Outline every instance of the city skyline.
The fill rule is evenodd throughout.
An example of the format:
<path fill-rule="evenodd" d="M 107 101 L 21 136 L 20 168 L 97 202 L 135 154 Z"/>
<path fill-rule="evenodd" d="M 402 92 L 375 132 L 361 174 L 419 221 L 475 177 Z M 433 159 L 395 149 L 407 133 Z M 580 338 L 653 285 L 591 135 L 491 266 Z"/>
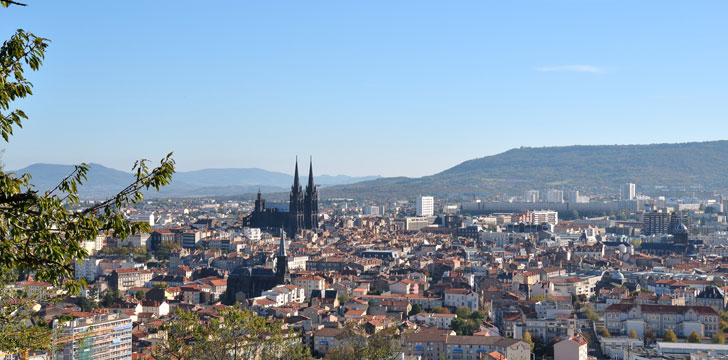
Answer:
<path fill-rule="evenodd" d="M 726 95 L 726 75 L 718 70 L 728 57 L 726 50 L 713 45 L 725 36 L 725 2 L 707 2 L 695 7 L 673 2 L 591 2 L 531 3 L 527 9 L 510 4 L 462 3 L 456 6 L 429 2 L 364 4 L 316 3 L 243 4 L 224 2 L 209 7 L 190 3 L 108 4 L 33 2 L 26 7 L 9 7 L 0 32 L 7 37 L 20 27 L 52 40 L 42 71 L 27 74 L 34 85 L 34 97 L 18 103 L 30 115 L 6 147 L 3 159 L 7 169 L 18 169 L 33 163 L 96 163 L 126 171 L 137 158 L 157 159 L 174 150 L 179 171 L 224 167 L 259 168 L 288 173 L 293 155 L 314 156 L 320 173 L 417 177 L 436 173 L 466 160 L 499 153 L 512 148 L 582 144 L 635 144 L 717 140 L 728 130 L 720 102 Z M 409 162 L 412 151 L 430 150 L 424 161 Z"/>

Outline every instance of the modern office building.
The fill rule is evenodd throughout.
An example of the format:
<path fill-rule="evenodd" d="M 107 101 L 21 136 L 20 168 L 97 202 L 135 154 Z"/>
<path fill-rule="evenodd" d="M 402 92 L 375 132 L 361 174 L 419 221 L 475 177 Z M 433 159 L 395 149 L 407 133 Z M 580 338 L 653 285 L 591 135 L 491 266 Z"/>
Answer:
<path fill-rule="evenodd" d="M 434 216 L 434 198 L 431 196 L 419 196 L 416 202 L 417 216 Z"/>
<path fill-rule="evenodd" d="M 84 317 L 80 317 L 64 323 L 54 322 L 54 340 L 57 344 L 54 348 L 52 359 L 57 360 L 78 360 L 93 359 L 116 360 L 132 360 L 132 321 L 129 315 L 113 313 L 102 313 Z"/>

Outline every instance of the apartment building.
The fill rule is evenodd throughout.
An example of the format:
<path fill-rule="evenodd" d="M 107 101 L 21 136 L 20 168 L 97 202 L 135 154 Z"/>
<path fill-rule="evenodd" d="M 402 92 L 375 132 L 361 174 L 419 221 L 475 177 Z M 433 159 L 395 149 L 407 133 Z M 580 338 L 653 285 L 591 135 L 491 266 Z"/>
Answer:
<path fill-rule="evenodd" d="M 92 359 L 117 360 L 132 360 L 132 320 L 128 315 L 113 313 L 104 313 L 102 314 L 94 314 L 87 317 L 80 317 L 64 323 L 54 322 L 54 340 L 61 343 L 55 347 L 55 351 L 52 356 L 53 360 Z"/>
<path fill-rule="evenodd" d="M 522 341 L 498 336 L 456 336 L 453 331 L 443 330 L 427 331 L 407 335 L 403 343 L 403 351 L 406 356 L 417 357 L 426 360 L 455 359 L 471 360 L 482 359 L 487 354 L 496 352 L 510 360 L 529 360 L 531 356 L 530 345 Z"/>
<path fill-rule="evenodd" d="M 309 299 L 313 290 L 326 290 L 326 283 L 324 278 L 320 276 L 296 276 L 292 281 L 293 285 L 299 286 L 304 289 L 306 299 Z"/>
<path fill-rule="evenodd" d="M 720 317 L 718 312 L 713 308 L 706 306 L 649 305 L 645 304 L 611 304 L 605 310 L 605 320 L 606 328 L 613 334 L 628 334 L 633 328 L 642 339 L 645 331 L 651 330 L 658 336 L 663 336 L 666 330 L 671 329 L 680 337 L 687 337 L 693 330 L 704 336 L 711 336 L 718 332 Z"/>
<path fill-rule="evenodd" d="M 114 288 L 122 292 L 135 287 L 143 287 L 148 282 L 152 280 L 154 273 L 149 270 L 142 270 L 134 268 L 121 268 L 113 270 L 109 279 L 109 285 Z"/>

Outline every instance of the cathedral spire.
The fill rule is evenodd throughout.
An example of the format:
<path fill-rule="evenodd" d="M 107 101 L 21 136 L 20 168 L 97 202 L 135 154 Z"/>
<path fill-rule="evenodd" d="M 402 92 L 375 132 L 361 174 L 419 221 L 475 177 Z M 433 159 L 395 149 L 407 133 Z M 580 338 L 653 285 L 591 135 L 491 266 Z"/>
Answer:
<path fill-rule="evenodd" d="M 293 187 L 294 189 L 298 189 L 300 186 L 299 177 L 298 164 L 297 157 L 296 155 L 296 160 L 294 178 L 294 182 Z"/>
<path fill-rule="evenodd" d="M 281 257 L 286 257 L 287 255 L 285 240 L 285 232 L 283 228 L 281 228 L 280 232 L 281 232 L 279 248 L 278 256 Z"/>
<path fill-rule="evenodd" d="M 311 156 L 310 161 L 309 175 L 307 189 L 309 191 L 314 189 L 314 182 L 313 173 L 312 162 L 312 158 Z"/>

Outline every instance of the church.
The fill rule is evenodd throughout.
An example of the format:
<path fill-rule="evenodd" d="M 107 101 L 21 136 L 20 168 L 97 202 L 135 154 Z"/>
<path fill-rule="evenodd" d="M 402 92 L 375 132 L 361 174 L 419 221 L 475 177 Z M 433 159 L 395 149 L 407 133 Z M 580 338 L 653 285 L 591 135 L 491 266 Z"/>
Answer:
<path fill-rule="evenodd" d="M 243 219 L 243 225 L 249 227 L 253 227 L 265 229 L 283 229 L 294 237 L 301 229 L 317 229 L 319 217 L 318 204 L 318 195 L 316 187 L 314 184 L 312 162 L 310 163 L 308 183 L 304 194 L 299 181 L 299 176 L 298 163 L 296 159 L 294 179 L 290 194 L 288 212 L 280 211 L 276 208 L 266 208 L 260 192 L 258 192 L 255 204 L 254 211 Z"/>
<path fill-rule="evenodd" d="M 292 283 L 289 270 L 285 240 L 285 231 L 281 230 L 279 249 L 277 254 L 275 272 L 272 268 L 259 266 L 253 267 L 240 266 L 234 269 L 230 274 L 228 278 L 226 291 L 223 302 L 228 305 L 232 305 L 236 302 L 242 302 L 249 298 L 261 296 L 262 292 L 269 290 L 279 285 Z"/>

